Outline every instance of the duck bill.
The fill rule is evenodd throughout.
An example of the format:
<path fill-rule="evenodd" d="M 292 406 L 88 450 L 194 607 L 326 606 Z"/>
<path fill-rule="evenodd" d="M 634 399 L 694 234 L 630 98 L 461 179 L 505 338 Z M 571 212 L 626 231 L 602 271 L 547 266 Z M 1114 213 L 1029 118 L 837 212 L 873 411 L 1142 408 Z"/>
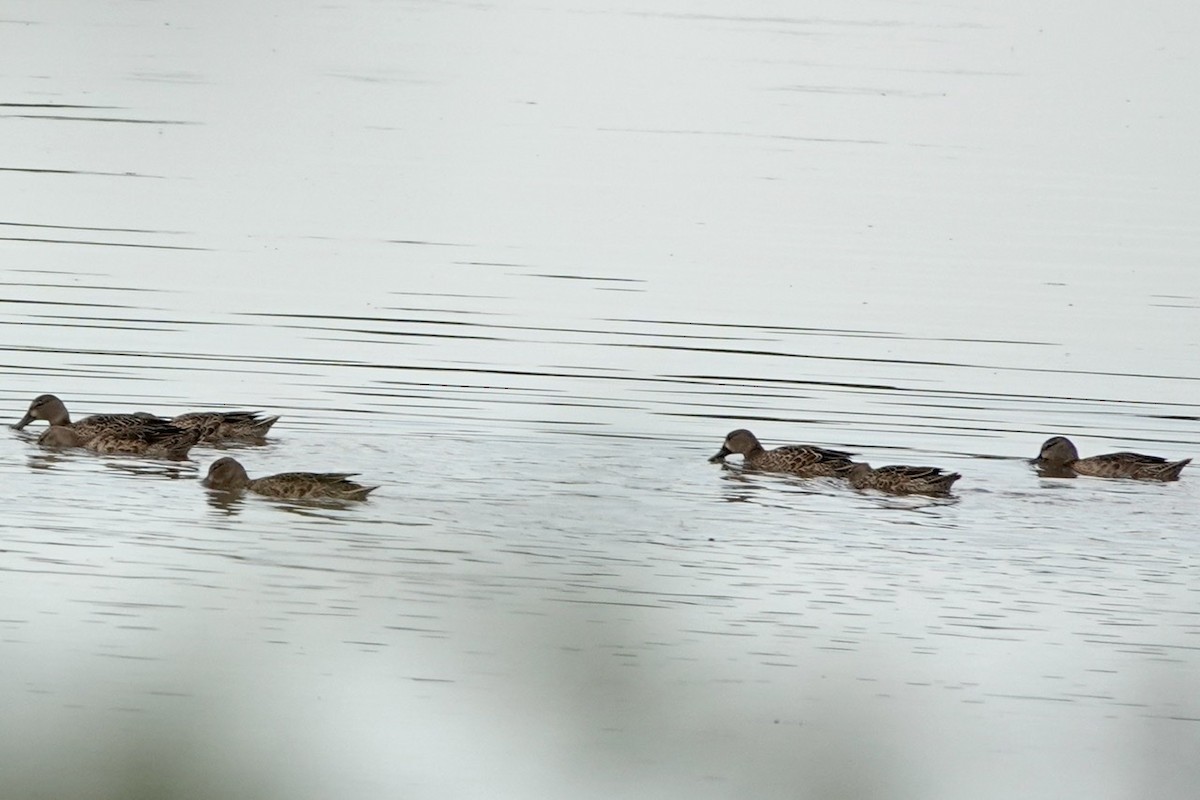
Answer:
<path fill-rule="evenodd" d="M 27 426 L 31 422 L 35 419 L 31 413 L 26 413 L 24 417 L 18 422 L 13 425 L 13 429 L 20 430 Z"/>
<path fill-rule="evenodd" d="M 724 458 L 732 453 L 730 449 L 724 446 L 723 446 L 720 451 L 707 460 L 711 463 L 723 462 Z"/>

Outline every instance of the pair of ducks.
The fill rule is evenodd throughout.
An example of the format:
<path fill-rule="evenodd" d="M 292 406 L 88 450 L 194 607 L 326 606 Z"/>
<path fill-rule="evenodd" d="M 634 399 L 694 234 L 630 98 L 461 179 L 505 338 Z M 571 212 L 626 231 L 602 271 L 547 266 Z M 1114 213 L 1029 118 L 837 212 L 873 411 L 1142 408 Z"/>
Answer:
<path fill-rule="evenodd" d="M 279 417 L 244 411 L 217 411 L 193 412 L 166 419 L 145 412 L 94 415 L 72 422 L 64 403 L 57 396 L 45 394 L 34 399 L 25 415 L 13 427 L 19 431 L 35 420 L 44 420 L 50 425 L 38 438 L 38 445 L 51 448 L 84 448 L 100 454 L 140 455 L 161 458 L 184 459 L 195 444 L 213 444 L 231 441 L 261 442 Z M 378 486 L 365 487 L 350 480 L 354 473 L 322 473 L 292 472 L 251 479 L 242 465 L 232 457 L 222 457 L 211 464 L 203 484 L 208 488 L 227 491 L 248 490 L 271 497 L 298 500 L 315 499 L 362 500 Z"/>
<path fill-rule="evenodd" d="M 768 450 L 764 449 L 753 433 L 745 429 L 737 429 L 728 434 L 719 452 L 710 458 L 710 462 L 723 462 L 726 456 L 733 454 L 743 454 L 745 467 L 758 470 L 790 473 L 805 477 L 831 477 L 846 478 L 855 489 L 872 489 L 894 494 L 946 495 L 953 483 L 962 477 L 957 473 L 948 473 L 937 467 L 894 465 L 872 468 L 869 464 L 852 462 L 851 453 L 809 445 L 790 445 Z"/>
<path fill-rule="evenodd" d="M 894 465 L 872 468 L 869 464 L 852 462 L 850 453 L 808 445 L 790 445 L 766 451 L 750 430 L 740 429 L 728 434 L 720 451 L 708 460 L 721 463 L 729 454 L 743 454 L 745 467 L 767 471 L 786 472 L 808 477 L 826 476 L 846 478 L 856 489 L 872 489 L 895 494 L 946 494 L 961 475 L 946 472 L 937 467 Z M 1056 436 L 1044 442 L 1034 463 L 1044 477 L 1073 477 L 1077 475 L 1163 481 L 1176 481 L 1190 459 L 1172 462 L 1160 457 L 1130 452 L 1121 452 L 1081 458 L 1073 443 L 1064 437 Z"/>

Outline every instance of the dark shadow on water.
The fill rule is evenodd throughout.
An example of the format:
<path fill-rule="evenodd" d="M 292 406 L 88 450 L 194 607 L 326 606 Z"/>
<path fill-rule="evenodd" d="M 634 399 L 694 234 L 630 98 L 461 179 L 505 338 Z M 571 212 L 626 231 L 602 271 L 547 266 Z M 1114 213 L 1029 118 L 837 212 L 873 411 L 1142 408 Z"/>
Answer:
<path fill-rule="evenodd" d="M 961 502 L 961 498 L 957 493 L 941 496 L 922 495 L 918 494 L 895 495 L 872 490 L 863 490 L 856 492 L 873 507 L 880 510 L 909 512 L 926 510 L 932 508 L 956 506 Z"/>
<path fill-rule="evenodd" d="M 343 515 L 331 513 L 336 512 L 349 511 L 363 506 L 364 501 L 351 501 L 331 499 L 297 500 L 289 500 L 260 496 L 248 491 L 230 491 L 209 489 L 201 487 L 206 493 L 206 500 L 210 507 L 229 517 L 238 515 L 248 503 L 261 503 L 309 519 L 333 522 L 339 522 L 345 519 Z"/>
<path fill-rule="evenodd" d="M 331 522 L 340 522 L 345 519 L 345 515 L 332 512 L 350 512 L 363 506 L 364 501 L 326 500 L 282 500 L 271 498 L 262 498 L 267 502 L 281 510 L 307 519 Z"/>
<path fill-rule="evenodd" d="M 207 504 L 223 516 L 232 517 L 240 513 L 242 507 L 245 503 L 244 493 L 208 489 L 201 486 L 200 489 L 205 492 Z"/>
<path fill-rule="evenodd" d="M 257 450 L 266 449 L 279 444 L 279 439 L 272 437 L 246 437 L 239 439 L 232 439 L 216 442 L 203 442 L 196 446 L 192 453 L 192 458 L 204 461 L 209 459 L 202 454 L 207 450 L 217 451 L 212 457 L 216 458 L 218 454 L 230 451 L 237 451 L 253 449 Z"/>
<path fill-rule="evenodd" d="M 39 426 L 36 430 L 31 427 L 20 431 L 12 430 L 12 435 L 29 445 L 28 465 L 32 470 L 46 471 L 73 464 L 87 465 L 100 464 L 103 468 L 138 477 L 150 476 L 174 480 L 195 477 L 197 465 L 193 458 L 173 459 L 160 459 L 131 454 L 98 454 L 81 447 L 63 448 L 43 447 L 38 444 L 38 439 L 46 429 Z"/>
<path fill-rule="evenodd" d="M 727 502 L 749 502 L 754 492 L 767 491 L 785 491 L 790 494 L 831 496 L 842 494 L 846 489 L 845 483 L 834 478 L 822 477 L 803 477 L 780 472 L 769 472 L 745 469 L 739 465 L 722 462 L 718 468 L 718 476 L 724 483 L 723 489 L 737 489 L 737 495 L 724 498 Z"/>
<path fill-rule="evenodd" d="M 45 471 L 49 471 L 55 469 L 61 465 L 74 462 L 76 459 L 64 454 L 60 452 L 48 451 L 31 453 L 28 457 L 28 465 L 32 470 Z"/>
<path fill-rule="evenodd" d="M 194 479 L 198 470 L 194 462 L 158 460 L 119 456 L 101 456 L 81 448 L 70 449 L 48 450 L 39 449 L 28 455 L 27 463 L 30 469 L 40 471 L 49 471 L 76 465 L 88 465 L 99 464 L 102 468 L 135 478 L 155 478 L 171 480 Z M 35 439 L 30 446 L 37 448 Z"/>
<path fill-rule="evenodd" d="M 1038 477 L 1050 479 L 1074 479 L 1078 477 L 1077 473 L 1065 466 L 1045 464 L 1034 460 L 1029 462 Z"/>
<path fill-rule="evenodd" d="M 165 462 L 124 458 L 117 459 L 104 459 L 103 464 L 105 468 L 128 476 L 141 477 L 155 477 L 171 480 L 194 479 L 197 473 L 197 468 L 193 462 Z"/>

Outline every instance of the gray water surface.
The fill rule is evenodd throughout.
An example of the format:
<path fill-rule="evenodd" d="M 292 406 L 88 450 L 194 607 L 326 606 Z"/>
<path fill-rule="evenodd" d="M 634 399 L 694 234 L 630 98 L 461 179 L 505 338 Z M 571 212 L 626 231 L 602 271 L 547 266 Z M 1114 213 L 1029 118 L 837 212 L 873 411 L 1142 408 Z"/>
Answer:
<path fill-rule="evenodd" d="M 1039 478 L 1027 463 L 1048 435 L 1069 435 L 1085 454 L 1131 449 L 1176 458 L 1200 456 L 1197 85 L 1193 6 L 987 4 L 658 2 L 647 5 L 396 2 L 206 4 L 106 2 L 15 3 L 1 19 L 0 345 L 6 366 L 0 413 L 14 423 L 38 393 L 57 393 L 74 413 L 250 408 L 284 416 L 265 446 L 199 447 L 182 463 L 41 451 L 33 441 L 44 423 L 0 437 L 0 677 L 0 794 L 9 797 L 369 798 L 628 797 L 1194 798 L 1200 780 L 1200 539 L 1196 535 L 1200 472 L 1172 484 Z M 964 474 L 951 498 L 896 498 L 706 462 L 732 428 L 751 427 L 767 445 L 811 443 L 851 450 L 872 463 L 932 463 Z M 379 488 L 365 504 L 311 505 L 207 493 L 197 481 L 220 455 L 235 455 L 254 476 L 289 470 L 354 471 Z"/>

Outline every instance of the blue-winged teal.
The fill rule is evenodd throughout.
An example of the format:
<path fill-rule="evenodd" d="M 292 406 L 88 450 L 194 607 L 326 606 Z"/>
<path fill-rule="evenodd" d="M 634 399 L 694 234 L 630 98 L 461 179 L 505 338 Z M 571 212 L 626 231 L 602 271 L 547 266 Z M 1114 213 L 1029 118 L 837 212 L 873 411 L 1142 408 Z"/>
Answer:
<path fill-rule="evenodd" d="M 888 465 L 873 469 L 868 463 L 857 463 L 848 473 L 848 481 L 855 489 L 872 489 L 893 494 L 917 494 L 940 495 L 949 493 L 953 483 L 962 477 L 957 473 L 948 473 L 937 467 L 897 465 Z"/>
<path fill-rule="evenodd" d="M 101 434 L 127 434 L 150 428 L 199 429 L 205 432 L 200 441 L 210 443 L 233 440 L 257 441 L 263 439 L 273 424 L 279 420 L 278 416 L 262 416 L 259 412 L 239 411 L 217 411 L 191 412 L 167 419 L 145 412 L 93 415 L 72 423 L 64 403 L 56 395 L 44 394 L 34 399 L 24 417 L 12 427 L 21 430 L 34 420 L 46 420 L 49 424 L 72 428 L 84 441 Z M 56 438 L 64 439 L 59 433 Z"/>
<path fill-rule="evenodd" d="M 710 462 L 722 462 L 726 456 L 733 454 L 743 454 L 745 467 L 759 470 L 791 473 L 806 477 L 830 476 L 843 478 L 853 466 L 850 453 L 809 445 L 789 445 L 766 451 L 752 432 L 744 429 L 737 429 L 728 434 L 720 451 L 709 459 Z"/>
<path fill-rule="evenodd" d="M 1130 478 L 1142 480 L 1173 481 L 1178 479 L 1183 468 L 1191 462 L 1190 458 L 1172 462 L 1160 457 L 1130 452 L 1119 452 L 1080 458 L 1074 444 L 1068 438 L 1057 436 L 1046 440 L 1034 462 L 1045 477 L 1068 477 L 1074 474 L 1107 478 Z"/>
<path fill-rule="evenodd" d="M 222 457 L 211 464 L 203 483 L 206 487 L 217 490 L 234 491 L 245 489 L 270 497 L 298 500 L 312 499 L 361 500 L 378 486 L 363 486 L 350 480 L 356 473 L 319 473 L 297 472 L 283 473 L 252 480 L 238 460 L 228 457 Z"/>
<path fill-rule="evenodd" d="M 158 458 L 185 459 L 191 447 L 195 445 L 212 426 L 188 430 L 168 425 L 105 431 L 85 436 L 73 427 L 61 425 L 51 425 L 38 438 L 38 445 L 51 448 L 65 448 L 82 447 L 99 454 L 140 455 Z"/>
<path fill-rule="evenodd" d="M 216 443 L 228 441 L 260 441 L 264 439 L 272 426 L 279 420 L 280 416 L 263 416 L 260 412 L 244 411 L 201 411 L 185 413 L 168 419 L 156 417 L 146 412 L 138 412 L 138 416 L 162 420 L 180 428 L 189 429 L 199 427 L 212 431 L 200 440 L 205 443 Z"/>
<path fill-rule="evenodd" d="M 25 415 L 13 427 L 19 431 L 35 420 L 45 420 L 52 426 L 59 426 L 72 430 L 83 445 L 100 434 L 130 434 L 148 429 L 178 430 L 166 421 L 152 416 L 133 413 L 127 414 L 103 414 L 90 416 L 72 423 L 67 409 L 59 398 L 50 394 L 43 394 L 34 399 Z M 61 439 L 62 433 L 55 435 Z"/>

